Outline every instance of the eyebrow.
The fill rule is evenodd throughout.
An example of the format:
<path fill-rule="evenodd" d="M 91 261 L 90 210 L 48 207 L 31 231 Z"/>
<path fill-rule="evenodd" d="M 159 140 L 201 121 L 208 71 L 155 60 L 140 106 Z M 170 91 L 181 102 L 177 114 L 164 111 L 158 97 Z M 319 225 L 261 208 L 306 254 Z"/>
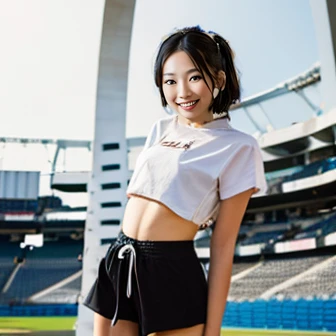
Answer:
<path fill-rule="evenodd" d="M 195 68 L 193 68 L 189 70 L 185 73 L 188 74 L 195 72 L 199 72 L 199 70 Z M 172 73 L 164 73 L 163 76 L 173 76 L 176 74 Z"/>

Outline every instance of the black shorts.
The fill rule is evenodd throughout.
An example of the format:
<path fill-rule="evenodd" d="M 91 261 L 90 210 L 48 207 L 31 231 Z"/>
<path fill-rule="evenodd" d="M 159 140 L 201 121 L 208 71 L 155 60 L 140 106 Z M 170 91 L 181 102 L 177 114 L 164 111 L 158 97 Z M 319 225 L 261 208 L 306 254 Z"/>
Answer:
<path fill-rule="evenodd" d="M 106 255 L 100 262 L 98 277 L 83 304 L 106 318 L 111 319 L 113 326 L 119 319 L 132 321 L 139 324 L 141 335 L 147 335 L 154 332 L 191 327 L 206 322 L 207 296 L 207 281 L 202 267 L 194 250 L 193 241 L 139 241 L 128 237 L 121 232 L 118 237 L 116 242 L 111 245 Z"/>

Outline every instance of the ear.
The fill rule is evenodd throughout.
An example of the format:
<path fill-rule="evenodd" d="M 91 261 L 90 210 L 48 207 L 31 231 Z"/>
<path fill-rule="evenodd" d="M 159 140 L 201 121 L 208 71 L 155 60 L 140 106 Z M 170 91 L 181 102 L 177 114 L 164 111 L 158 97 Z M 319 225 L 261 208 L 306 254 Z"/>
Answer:
<path fill-rule="evenodd" d="M 226 83 L 226 75 L 224 71 L 222 70 L 220 71 L 219 72 L 217 76 L 216 85 L 222 92 L 224 90 Z"/>

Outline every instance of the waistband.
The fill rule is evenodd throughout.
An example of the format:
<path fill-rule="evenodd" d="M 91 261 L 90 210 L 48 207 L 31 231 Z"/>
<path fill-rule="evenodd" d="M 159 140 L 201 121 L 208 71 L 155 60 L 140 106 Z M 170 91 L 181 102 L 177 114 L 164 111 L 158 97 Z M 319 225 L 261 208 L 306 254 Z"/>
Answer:
<path fill-rule="evenodd" d="M 169 241 L 161 241 L 143 240 L 139 240 L 129 237 L 121 230 L 117 238 L 116 245 L 122 245 L 129 244 L 133 245 L 135 249 L 139 251 L 141 255 L 147 255 L 153 257 L 155 256 L 178 257 L 190 256 L 195 255 L 194 244 L 193 240 Z"/>

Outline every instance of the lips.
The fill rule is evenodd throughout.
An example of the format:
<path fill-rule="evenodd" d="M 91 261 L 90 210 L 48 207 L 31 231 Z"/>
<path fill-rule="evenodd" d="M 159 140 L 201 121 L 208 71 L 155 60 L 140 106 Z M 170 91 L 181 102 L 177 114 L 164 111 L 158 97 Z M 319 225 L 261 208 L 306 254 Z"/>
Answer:
<path fill-rule="evenodd" d="M 178 104 L 182 109 L 187 110 L 188 110 L 188 111 L 193 109 L 197 104 L 199 100 L 196 100 L 187 102 L 183 103 L 180 103 Z"/>

